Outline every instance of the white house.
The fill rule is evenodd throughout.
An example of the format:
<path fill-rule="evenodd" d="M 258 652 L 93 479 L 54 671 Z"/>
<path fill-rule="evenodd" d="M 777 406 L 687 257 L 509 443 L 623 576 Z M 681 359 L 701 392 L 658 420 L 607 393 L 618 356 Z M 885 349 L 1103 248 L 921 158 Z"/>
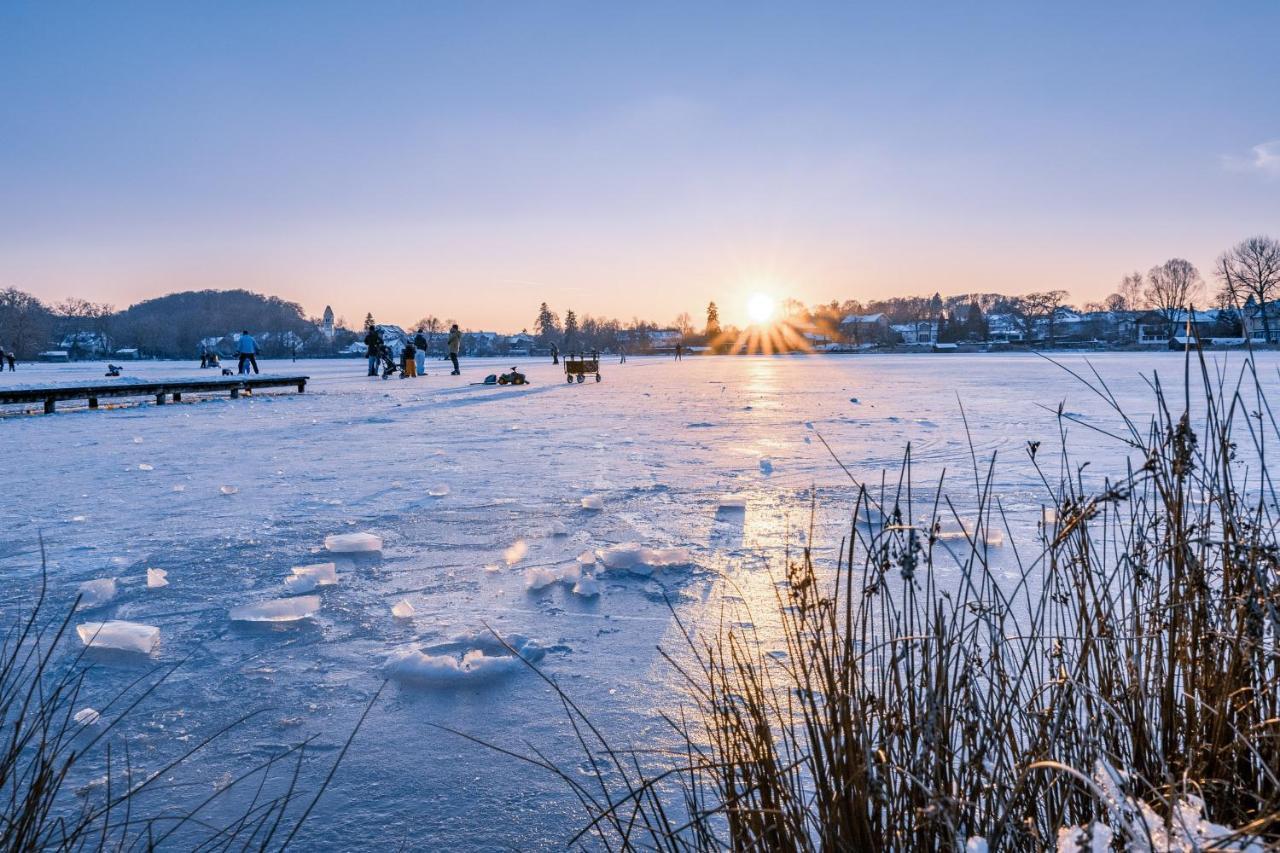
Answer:
<path fill-rule="evenodd" d="M 891 325 L 890 328 L 902 338 L 902 344 L 909 345 L 931 346 L 938 342 L 939 324 L 938 320 L 924 320 L 908 323 Z"/>

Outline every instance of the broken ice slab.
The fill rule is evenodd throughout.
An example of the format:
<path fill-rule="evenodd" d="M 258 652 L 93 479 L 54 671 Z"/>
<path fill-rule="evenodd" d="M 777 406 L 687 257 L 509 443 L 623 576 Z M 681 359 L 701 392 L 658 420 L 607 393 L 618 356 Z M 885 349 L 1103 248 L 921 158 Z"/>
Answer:
<path fill-rule="evenodd" d="M 235 607 L 230 612 L 230 617 L 233 621 L 256 622 L 290 622 L 309 618 L 319 611 L 321 605 L 319 597 L 314 594 L 296 597 L 270 600 Z"/>
<path fill-rule="evenodd" d="M 598 581 L 593 577 L 589 575 L 584 575 L 577 580 L 572 590 L 574 594 L 584 597 L 594 597 L 599 595 L 600 589 Z"/>
<path fill-rule="evenodd" d="M 87 726 L 92 725 L 98 721 L 100 717 L 100 713 L 91 707 L 87 707 L 77 712 L 73 718 L 76 723 Z"/>
<path fill-rule="evenodd" d="M 450 487 L 446 484 L 440 484 L 429 487 L 427 492 L 429 496 L 436 497 L 442 497 L 447 496 L 450 492 Z"/>
<path fill-rule="evenodd" d="M 557 520 L 553 520 L 550 527 L 550 531 L 552 536 L 566 536 L 568 532 L 566 525 L 561 521 Z"/>
<path fill-rule="evenodd" d="M 167 571 L 162 569 L 148 568 L 146 571 L 147 588 L 160 588 L 168 585 L 167 576 Z"/>
<path fill-rule="evenodd" d="M 327 536 L 324 543 L 327 550 L 334 553 L 369 553 L 382 551 L 383 541 L 381 537 L 368 532 L 345 534 L 335 534 Z"/>
<path fill-rule="evenodd" d="M 508 566 L 513 565 L 521 560 L 527 554 L 528 548 L 527 544 L 522 540 L 518 540 L 504 551 L 504 560 Z"/>
<path fill-rule="evenodd" d="M 524 576 L 527 590 L 531 592 L 543 589 L 555 583 L 560 580 L 560 575 L 552 570 L 541 567 L 535 567 L 526 571 Z"/>
<path fill-rule="evenodd" d="M 603 510 L 603 501 L 601 497 L 595 494 L 584 496 L 581 500 L 581 505 L 583 509 L 595 511 Z"/>
<path fill-rule="evenodd" d="M 687 549 L 679 547 L 663 548 L 647 548 L 634 543 L 624 543 L 596 551 L 596 557 L 609 570 L 623 570 L 638 574 L 646 575 L 651 574 L 653 569 L 688 565 L 692 563 L 692 559 Z"/>
<path fill-rule="evenodd" d="M 159 627 L 125 621 L 109 621 L 107 622 L 87 622 L 76 626 L 77 633 L 86 647 L 150 654 L 158 644 L 160 637 Z"/>
<path fill-rule="evenodd" d="M 115 578 L 104 578 L 84 582 L 78 586 L 79 600 L 77 610 L 89 609 L 103 605 L 115 598 L 117 591 Z"/>
<path fill-rule="evenodd" d="M 234 495 L 239 491 L 238 487 L 231 485 L 222 485 L 219 489 L 220 493 L 224 495 Z"/>
<path fill-rule="evenodd" d="M 292 568 L 292 575 L 285 579 L 286 588 L 292 593 L 310 592 L 320 586 L 335 585 L 338 581 L 335 562 L 324 563 L 302 566 Z"/>
<path fill-rule="evenodd" d="M 577 556 L 577 562 L 582 566 L 593 566 L 596 562 L 596 551 L 589 549 L 587 549 Z"/>
<path fill-rule="evenodd" d="M 394 617 L 403 619 L 412 617 L 415 613 L 415 609 L 407 599 L 402 599 L 392 606 L 391 611 Z"/>
<path fill-rule="evenodd" d="M 719 497 L 717 508 L 718 512 L 742 512 L 746 510 L 747 506 L 747 496 L 739 494 L 727 494 Z"/>

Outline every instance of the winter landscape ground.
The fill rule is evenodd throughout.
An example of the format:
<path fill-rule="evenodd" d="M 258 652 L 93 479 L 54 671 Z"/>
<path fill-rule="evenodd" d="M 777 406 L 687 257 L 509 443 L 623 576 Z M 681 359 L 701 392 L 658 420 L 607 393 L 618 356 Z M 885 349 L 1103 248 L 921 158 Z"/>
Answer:
<path fill-rule="evenodd" d="M 961 503 L 973 493 L 972 450 L 981 464 L 998 455 L 995 483 L 1009 527 L 988 540 L 991 562 L 1014 578 L 1015 542 L 1033 542 L 1049 495 L 1026 455 L 1027 442 L 1040 442 L 1041 461 L 1057 452 L 1059 404 L 1080 424 L 1067 438 L 1090 479 L 1123 473 L 1125 449 L 1096 430 L 1113 426 L 1105 405 L 1060 366 L 1034 355 L 639 359 L 603 366 L 604 382 L 568 385 L 551 364 L 525 364 L 533 384 L 519 389 L 472 386 L 505 364 L 468 363 L 460 380 L 438 366 L 420 380 L 367 379 L 361 362 L 264 362 L 263 372 L 310 374 L 308 392 L 61 411 L 53 416 L 6 413 L 0 420 L 5 523 L 0 527 L 0 609 L 18 613 L 36 589 L 44 536 L 54 606 L 70 606 L 83 582 L 115 578 L 115 596 L 77 615 L 76 623 L 122 619 L 160 627 L 160 645 L 151 655 L 100 656 L 86 682 L 84 704 L 95 708 L 150 667 L 182 665 L 119 730 L 143 773 L 242 713 L 265 708 L 151 794 L 158 806 L 198 801 L 252 764 L 315 734 L 303 780 L 318 783 L 383 680 L 390 679 L 306 828 L 302 840 L 327 849 L 377 848 L 559 849 L 584 820 L 582 811 L 561 780 L 442 730 L 442 725 L 524 753 L 528 743 L 577 773 L 590 773 L 554 693 L 516 661 L 496 659 L 485 625 L 515 641 L 619 743 L 649 750 L 675 745 L 656 714 L 680 705 L 681 689 L 656 647 L 680 652 L 679 630 L 667 601 L 687 626 L 753 618 L 768 640 L 767 612 L 786 548 L 811 543 L 819 562 L 832 559 L 851 520 L 851 476 L 872 486 L 893 477 L 909 444 L 920 516 L 928 515 L 942 474 Z M 1089 358 L 1136 421 L 1153 406 L 1145 375 L 1181 382 L 1182 355 L 1156 353 Z M 234 621 L 229 611 L 294 592 L 317 594 L 320 607 L 312 618 L 277 624 Z M 4 384 L 71 381 L 101 376 L 101 364 L 39 366 L 0 377 Z M 326 536 L 367 531 L 383 539 L 381 554 L 335 555 L 325 550 Z M 293 567 L 335 561 L 339 582 L 309 590 L 284 585 Z M 131 365 L 125 374 L 147 379 L 200 374 L 193 366 L 162 362 Z M 1256 355 L 1264 385 L 1274 383 L 1280 356 Z M 76 785 L 90 791 L 102 767 L 78 766 Z M 148 568 L 166 571 L 168 586 L 148 588 Z M 1210 362 L 1237 369 L 1243 355 L 1218 353 Z M 1065 355 L 1062 365 L 1088 370 L 1083 356 Z M 629 543 L 657 553 L 618 550 Z"/>

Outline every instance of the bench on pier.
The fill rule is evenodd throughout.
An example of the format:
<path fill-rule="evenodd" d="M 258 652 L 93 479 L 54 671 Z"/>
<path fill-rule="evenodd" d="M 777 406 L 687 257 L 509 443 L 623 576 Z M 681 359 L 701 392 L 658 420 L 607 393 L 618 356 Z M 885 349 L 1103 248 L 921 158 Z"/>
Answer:
<path fill-rule="evenodd" d="M 54 413 L 58 401 L 87 399 L 89 408 L 96 409 L 100 398 L 139 397 L 153 396 L 157 405 L 164 405 L 169 398 L 180 403 L 183 394 L 206 393 L 229 393 L 232 398 L 238 398 L 242 392 L 250 392 L 258 388 L 295 387 L 299 393 L 304 392 L 309 376 L 247 376 L 221 377 L 214 379 L 147 381 L 130 378 L 125 378 L 114 381 L 36 386 L 0 387 L 0 404 L 43 403 L 45 414 Z"/>

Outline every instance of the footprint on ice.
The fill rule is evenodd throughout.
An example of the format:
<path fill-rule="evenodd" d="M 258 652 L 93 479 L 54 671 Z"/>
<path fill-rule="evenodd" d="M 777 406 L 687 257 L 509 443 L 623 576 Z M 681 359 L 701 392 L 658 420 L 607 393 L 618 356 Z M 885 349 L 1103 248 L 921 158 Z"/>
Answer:
<path fill-rule="evenodd" d="M 272 623 L 291 622 L 309 618 L 319 611 L 321 605 L 319 597 L 314 594 L 296 597 L 270 600 L 240 606 L 230 609 L 230 620 L 244 622 L 267 622 Z"/>
<path fill-rule="evenodd" d="M 450 642 L 419 648 L 410 648 L 393 653 L 382 667 L 386 675 L 399 681 L 425 686 L 448 687 L 506 677 L 526 667 L 525 661 L 536 663 L 545 656 L 546 650 L 535 641 L 520 635 L 504 637 L 506 645 L 490 634 L 470 634 L 457 637 Z"/>
<path fill-rule="evenodd" d="M 146 574 L 147 587 L 152 589 L 166 587 L 169 583 L 167 580 L 167 571 L 162 569 L 148 568 Z"/>
<path fill-rule="evenodd" d="M 101 606 L 109 602 L 115 598 L 117 593 L 117 586 L 114 578 L 104 578 L 84 582 L 78 586 L 79 602 L 76 609 L 81 610 L 89 609 Z"/>
<path fill-rule="evenodd" d="M 446 484 L 439 484 L 429 488 L 427 492 L 430 497 L 442 497 L 447 496 L 450 492 L 450 487 Z"/>
<path fill-rule="evenodd" d="M 293 594 L 310 592 L 321 586 L 335 585 L 338 581 L 335 563 L 330 562 L 303 566 L 292 568 L 290 577 L 286 578 L 284 582 L 289 593 Z"/>
<path fill-rule="evenodd" d="M 125 621 L 109 621 L 107 622 L 87 622 L 76 626 L 77 634 L 86 647 L 97 649 L 106 649 L 144 654 L 150 654 L 159 643 L 160 631 L 158 627 Z"/>
<path fill-rule="evenodd" d="M 366 553 L 381 552 L 383 545 L 383 538 L 368 532 L 360 532 L 348 534 L 335 534 L 327 536 L 324 543 L 326 550 L 335 553 Z"/>

